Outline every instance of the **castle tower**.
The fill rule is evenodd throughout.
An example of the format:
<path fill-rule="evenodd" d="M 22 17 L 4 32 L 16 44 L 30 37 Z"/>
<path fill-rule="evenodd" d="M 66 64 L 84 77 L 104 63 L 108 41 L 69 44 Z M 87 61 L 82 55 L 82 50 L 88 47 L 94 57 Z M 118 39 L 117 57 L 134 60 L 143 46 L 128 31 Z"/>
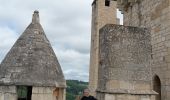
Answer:
<path fill-rule="evenodd" d="M 0 100 L 57 100 L 65 100 L 65 91 L 66 83 L 62 70 L 55 54 L 48 39 L 47 38 L 40 23 L 39 15 L 39 11 L 34 11 L 34 12 L 31 24 L 30 24 L 19 38 L 11 49 L 6 56 L 2 62 L 0 68 Z"/>
<path fill-rule="evenodd" d="M 92 92 L 93 95 L 95 95 L 95 91 L 97 87 L 98 75 L 98 67 L 99 59 L 98 61 L 99 56 L 98 58 L 99 48 L 99 29 L 103 27 L 104 25 L 109 24 L 116 24 L 116 2 L 111 0 L 94 0 L 92 4 L 92 19 L 91 36 L 91 45 L 90 62 L 90 68 L 89 70 L 90 74 L 89 81 L 89 88 Z"/>

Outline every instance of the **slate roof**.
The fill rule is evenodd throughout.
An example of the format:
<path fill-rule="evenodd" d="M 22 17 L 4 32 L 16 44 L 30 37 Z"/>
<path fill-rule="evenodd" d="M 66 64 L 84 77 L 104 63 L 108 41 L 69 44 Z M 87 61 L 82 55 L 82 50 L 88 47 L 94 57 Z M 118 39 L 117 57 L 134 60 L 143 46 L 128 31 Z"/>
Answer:
<path fill-rule="evenodd" d="M 34 12 L 31 24 L 30 24 L 16 42 L 6 56 L 2 62 L 0 66 L 0 85 L 18 85 L 39 86 L 48 86 L 65 87 L 66 85 L 65 79 L 62 70 L 55 54 L 48 39 L 47 38 L 40 23 L 39 17 L 39 13 L 38 11 L 34 11 Z"/>

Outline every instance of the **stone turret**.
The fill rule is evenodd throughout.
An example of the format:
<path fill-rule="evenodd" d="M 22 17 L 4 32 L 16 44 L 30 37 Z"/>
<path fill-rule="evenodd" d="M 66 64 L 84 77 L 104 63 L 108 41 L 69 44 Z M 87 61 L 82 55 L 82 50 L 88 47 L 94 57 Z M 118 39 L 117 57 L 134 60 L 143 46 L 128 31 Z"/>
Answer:
<path fill-rule="evenodd" d="M 0 67 L 0 91 L 2 95 L 0 95 L 1 100 L 18 100 L 22 99 L 31 100 L 37 100 L 41 98 L 45 98 L 42 100 L 56 100 L 56 98 L 58 98 L 57 100 L 64 100 L 65 98 L 65 91 L 66 83 L 61 67 L 53 50 L 49 41 L 46 36 L 42 27 L 40 23 L 39 15 L 39 11 L 34 11 L 34 12 L 31 24 L 30 24 L 19 38 L 3 60 Z M 27 94 L 23 96 L 21 92 L 25 90 Z"/>

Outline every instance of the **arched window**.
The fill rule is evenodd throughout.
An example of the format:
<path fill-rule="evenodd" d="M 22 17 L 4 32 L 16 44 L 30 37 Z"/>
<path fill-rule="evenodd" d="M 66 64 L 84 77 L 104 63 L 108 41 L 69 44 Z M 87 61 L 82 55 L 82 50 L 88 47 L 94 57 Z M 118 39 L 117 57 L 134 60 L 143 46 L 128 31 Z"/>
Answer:
<path fill-rule="evenodd" d="M 32 94 L 32 86 L 17 86 L 17 90 L 18 100 L 31 100 Z"/>
<path fill-rule="evenodd" d="M 161 100 L 161 83 L 160 79 L 156 74 L 153 80 L 153 90 L 159 94 L 157 96 L 156 94 L 156 99 L 154 100 Z"/>

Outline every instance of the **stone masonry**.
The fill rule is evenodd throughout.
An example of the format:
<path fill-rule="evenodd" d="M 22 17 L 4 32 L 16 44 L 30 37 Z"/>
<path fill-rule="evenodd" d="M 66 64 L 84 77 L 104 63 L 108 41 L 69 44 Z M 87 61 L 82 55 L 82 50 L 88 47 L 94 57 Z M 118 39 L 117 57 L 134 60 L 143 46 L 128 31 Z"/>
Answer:
<path fill-rule="evenodd" d="M 98 75 L 98 65 L 99 59 L 98 61 L 99 44 L 99 29 L 103 27 L 104 25 L 108 23 L 112 24 L 116 24 L 117 20 L 116 19 L 116 2 L 112 1 L 110 1 L 109 6 L 104 5 L 106 4 L 104 0 L 94 0 L 93 4 L 92 5 L 92 28 L 91 33 L 92 31 L 91 36 L 91 45 L 90 62 L 90 66 L 89 73 L 90 71 L 89 84 L 89 88 L 92 92 L 93 95 L 95 95 L 95 91 L 97 87 Z"/>
<path fill-rule="evenodd" d="M 157 76 L 160 78 L 161 84 L 161 89 L 160 93 L 161 97 L 159 100 L 170 100 L 170 26 L 170 0 L 136 0 L 135 2 L 127 4 L 123 3 L 119 5 L 125 8 L 122 10 L 124 14 L 124 25 L 129 26 L 143 27 L 147 28 L 151 30 L 151 35 L 152 53 L 152 69 L 153 73 L 152 77 Z M 116 0 L 119 2 L 120 2 L 120 0 Z"/>
<path fill-rule="evenodd" d="M 100 30 L 99 39 L 99 68 L 98 81 L 97 96 L 98 100 L 155 100 L 155 95 L 157 93 L 152 90 L 152 83 L 151 85 L 152 80 L 151 61 L 151 37 L 149 29 L 143 28 L 132 27 L 117 25 L 109 24 L 105 26 Z"/>
<path fill-rule="evenodd" d="M 46 36 L 44 31 L 40 23 L 39 15 L 39 11 L 34 11 L 34 12 L 31 24 L 30 24 L 19 38 L 8 53 L 2 62 L 0 66 L 0 100 L 65 100 L 65 93 L 66 83 L 61 67 L 53 50 L 49 41 Z"/>
<path fill-rule="evenodd" d="M 170 98 L 170 27 L 169 29 L 170 23 L 170 0 L 102 0 L 105 1 L 117 1 L 117 8 L 123 13 L 124 19 L 124 26 L 130 26 L 136 27 L 137 30 L 143 28 L 145 28 L 150 31 L 151 40 L 150 38 L 151 48 L 151 53 L 147 55 L 151 56 L 150 60 L 151 66 L 150 64 L 151 73 L 149 77 L 151 78 L 151 84 L 150 88 L 153 88 L 150 90 L 154 90 L 157 94 L 155 98 L 155 100 L 169 100 Z M 107 79 L 110 77 L 104 74 L 106 73 L 110 73 L 110 70 L 103 70 L 99 69 L 98 72 L 99 78 L 98 76 L 94 76 L 90 79 L 98 78 L 98 88 L 100 89 L 104 88 L 104 90 L 108 90 L 105 88 L 108 86 Z M 98 58 L 100 58 L 101 54 L 99 53 L 92 53 L 96 50 L 101 50 L 102 46 L 95 49 L 91 49 L 91 62 L 93 58 L 96 62 L 101 68 L 100 63 L 101 63 Z M 99 95 L 102 97 L 101 98 L 109 100 L 109 98 L 115 100 L 123 100 L 120 95 L 118 99 L 113 95 L 109 97 L 105 98 L 105 96 L 103 95 L 107 95 L 109 94 L 102 94 L 102 90 L 97 90 Z M 119 58 L 120 59 L 116 59 L 112 60 L 112 63 L 118 66 L 120 63 L 124 64 L 123 58 L 120 58 L 121 54 L 120 56 L 115 56 Z M 92 24 L 92 35 L 94 34 L 93 30 L 96 30 L 94 26 L 95 25 L 97 26 L 98 24 L 93 24 L 94 18 L 99 15 L 97 13 L 93 13 Z M 109 26 L 105 26 L 105 30 L 108 27 L 108 29 L 113 30 L 117 30 L 118 34 L 121 31 L 116 28 L 119 26 L 112 26 L 112 29 L 110 29 Z M 97 19 L 95 23 L 100 23 L 100 21 L 105 21 L 105 19 L 112 18 L 111 16 L 107 16 L 106 18 L 98 20 Z M 98 36 L 94 37 L 95 36 L 92 36 L 92 40 L 98 40 Z M 118 87 L 114 87 L 114 84 L 116 84 L 116 80 L 112 86 L 108 88 L 116 88 Z M 106 78 L 106 80 L 100 81 L 101 77 Z M 110 58 L 111 60 L 110 56 L 114 56 L 114 54 L 107 56 L 109 60 Z M 116 48 L 117 48 L 117 44 L 113 43 L 114 47 Z M 110 10 L 101 13 L 105 14 L 106 12 L 110 13 Z M 121 82 L 117 82 L 118 85 L 121 85 Z M 103 34 L 100 38 L 105 38 Z M 150 99 L 144 98 L 142 99 L 144 100 L 148 100 Z M 107 34 L 104 30 L 101 34 L 103 33 Z M 131 33 L 136 33 L 135 31 L 131 31 Z M 95 41 L 98 42 L 94 44 L 99 44 L 99 41 Z M 123 72 L 122 75 L 126 74 L 126 72 Z M 124 34 L 123 30 L 120 34 Z M 110 52 L 106 50 L 102 52 Z M 104 23 L 109 25 L 109 22 Z M 115 62 L 120 61 L 119 64 Z M 116 75 L 112 77 L 114 78 L 118 75 Z M 109 47 L 109 49 L 113 48 L 113 47 Z M 139 56 L 143 58 L 143 55 Z M 115 74 L 119 72 L 115 71 Z M 94 82 L 89 81 L 93 84 Z M 131 99 L 134 100 L 139 100 L 137 99 Z M 125 31 L 127 29 L 124 27 Z M 123 52 L 125 51 L 117 50 Z M 148 96 L 144 95 L 142 95 L 146 97 Z M 104 35 L 108 37 L 110 36 Z M 94 46 L 98 46 L 100 45 L 96 45 Z M 129 57 L 133 57 L 131 56 L 129 55 Z M 144 33 L 145 34 L 148 32 Z M 105 45 L 108 43 L 104 44 Z M 106 71 L 105 73 L 103 72 Z M 135 76 L 137 75 L 136 73 Z M 148 86 L 143 86 L 146 87 Z"/>

